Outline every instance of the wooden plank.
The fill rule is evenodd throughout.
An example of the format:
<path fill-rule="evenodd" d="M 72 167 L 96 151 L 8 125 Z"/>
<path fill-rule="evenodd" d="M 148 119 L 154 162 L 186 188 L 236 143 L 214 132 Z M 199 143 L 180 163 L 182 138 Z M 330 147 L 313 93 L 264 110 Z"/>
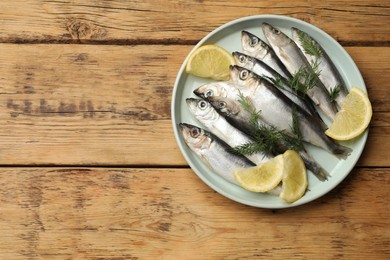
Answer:
<path fill-rule="evenodd" d="M 192 46 L 166 46 L 162 45 L 140 46 L 98 46 L 50 44 L 41 45 L 37 44 L 30 45 L 0 44 L 0 126 L 0 164 L 15 165 L 49 164 L 78 165 L 186 165 L 174 139 L 171 123 L 170 106 L 174 81 L 182 62 Z M 390 80 L 389 71 L 390 48 L 347 47 L 363 73 L 374 108 L 374 117 L 368 146 L 360 165 L 365 166 L 389 166 L 389 133 L 390 90 L 387 86 Z"/>
<path fill-rule="evenodd" d="M 174 54 L 174 47 L 154 46 L 100 46 L 56 45 L 22 45 L 6 44 L 0 46 L 0 52 L 5 55 L 1 57 L 0 80 L 0 116 L 1 120 L 0 137 L 1 141 L 0 164 L 94 164 L 175 165 L 184 163 L 174 139 L 170 118 L 170 104 L 173 82 L 183 58 Z M 188 51 L 191 47 L 183 47 L 182 52 Z"/>
<path fill-rule="evenodd" d="M 335 189 L 318 200 L 299 207 L 281 210 L 270 210 L 254 208 L 235 203 L 210 189 L 189 169 L 134 169 L 0 168 L 0 258 L 5 259 L 27 258 L 31 259 L 50 258 L 72 259 L 76 258 L 89 259 L 101 258 L 110 259 L 179 259 L 205 259 L 282 258 L 317 259 L 321 257 L 343 259 L 385 259 L 390 256 L 389 245 L 390 241 L 389 222 L 390 207 L 388 199 L 389 195 L 390 169 L 356 169 Z"/>
<path fill-rule="evenodd" d="M 150 41 L 169 42 L 197 41 L 220 25 L 235 19 L 251 15 L 266 14 L 277 14 L 286 15 L 305 20 L 324 30 L 338 40 L 344 42 L 373 43 L 386 43 L 390 42 L 389 11 L 389 4 L 381 0 L 359 0 L 329 1 L 301 0 L 286 2 L 274 0 L 261 1 L 253 0 L 241 2 L 233 1 L 182 1 L 178 0 L 162 1 L 149 0 L 121 1 L 98 1 L 88 0 L 82 1 L 30 0 L 19 3 L 9 0 L 3 0 L 0 4 L 0 42 L 70 42 L 74 41 L 93 42 L 146 42 Z"/>
<path fill-rule="evenodd" d="M 351 48 L 346 48 L 347 51 L 353 59 L 358 67 L 364 79 L 372 105 L 373 105 L 374 112 L 386 112 L 390 111 L 390 88 L 384 86 L 388 85 L 388 80 L 386 75 L 390 68 L 390 64 L 385 60 L 390 58 L 390 48 L 380 48 L 372 47 L 364 48 L 364 53 L 365 54 L 361 53 L 362 48 L 349 47 Z"/>

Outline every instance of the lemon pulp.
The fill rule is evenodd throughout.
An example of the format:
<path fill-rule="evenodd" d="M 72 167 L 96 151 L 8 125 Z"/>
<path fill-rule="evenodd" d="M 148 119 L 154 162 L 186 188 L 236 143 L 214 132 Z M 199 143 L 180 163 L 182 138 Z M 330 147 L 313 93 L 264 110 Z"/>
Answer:
<path fill-rule="evenodd" d="M 349 140 L 354 138 L 358 136 L 363 133 L 368 126 L 372 117 L 372 107 L 367 95 L 364 91 L 358 88 L 353 87 L 350 92 L 346 97 L 341 107 L 340 111 L 338 111 L 331 126 L 325 133 L 327 135 L 332 138 L 336 140 Z"/>
<path fill-rule="evenodd" d="M 225 49 L 219 46 L 215 45 L 205 45 L 195 50 L 190 56 L 186 66 L 186 72 L 190 74 L 204 78 L 210 78 L 216 80 L 229 80 L 230 76 L 230 65 L 234 65 L 235 61 L 232 55 Z"/>
<path fill-rule="evenodd" d="M 282 182 L 282 188 L 281 192 L 279 196 L 287 202 L 291 203 L 296 201 L 301 198 L 304 194 L 307 188 L 308 184 L 306 168 L 302 159 L 298 153 L 292 150 L 288 150 L 283 154 L 284 164 L 284 172 Z"/>
<path fill-rule="evenodd" d="M 253 167 L 238 169 L 234 171 L 234 177 L 238 184 L 245 189 L 250 191 L 257 192 L 266 192 L 275 188 L 279 184 L 282 179 L 283 175 L 283 155 L 279 155 L 266 162 Z"/>

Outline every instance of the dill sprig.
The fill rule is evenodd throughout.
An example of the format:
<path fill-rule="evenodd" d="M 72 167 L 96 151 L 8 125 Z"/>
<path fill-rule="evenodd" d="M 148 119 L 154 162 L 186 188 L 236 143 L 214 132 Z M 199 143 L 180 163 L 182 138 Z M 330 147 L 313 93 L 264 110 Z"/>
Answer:
<path fill-rule="evenodd" d="M 239 99 L 238 101 L 241 105 L 245 111 L 249 112 L 250 116 L 250 124 L 251 126 L 257 124 L 257 122 L 261 119 L 260 115 L 260 111 L 256 111 L 254 107 L 249 98 L 244 96 L 240 90 L 239 93 Z"/>
<path fill-rule="evenodd" d="M 298 35 L 303 47 L 304 51 L 308 54 L 317 57 L 315 58 L 320 58 L 322 54 L 322 51 L 319 45 L 307 34 L 299 30 L 298 31 Z"/>
<path fill-rule="evenodd" d="M 254 106 L 252 105 L 250 100 L 246 97 L 244 95 L 240 90 L 239 93 L 239 98 L 238 102 L 240 103 L 244 110 L 245 110 L 251 113 L 251 115 L 254 111 L 255 112 Z"/>
<path fill-rule="evenodd" d="M 274 155 L 279 153 L 278 148 L 283 144 L 287 144 L 291 148 L 297 151 L 300 151 L 304 149 L 302 142 L 302 137 L 299 128 L 298 118 L 297 113 L 295 107 L 292 113 L 293 121 L 292 130 L 295 136 L 290 136 L 272 126 L 267 125 L 260 122 L 260 112 L 256 111 L 250 101 L 240 92 L 240 98 L 239 102 L 246 111 L 250 113 L 250 125 L 251 137 L 253 138 L 253 142 L 249 142 L 232 148 L 231 152 L 236 154 L 247 155 L 251 155 L 259 152 L 263 153 L 267 155 Z"/>
<path fill-rule="evenodd" d="M 340 83 L 338 84 L 333 88 L 330 89 L 329 94 L 331 102 L 335 102 L 335 101 L 337 98 L 340 92 L 342 86 Z"/>
<path fill-rule="evenodd" d="M 269 154 L 265 152 L 266 148 L 265 145 L 263 143 L 253 142 L 250 142 L 231 148 L 230 152 L 234 153 L 233 154 L 250 156 L 250 155 L 261 152 L 267 154 Z"/>
<path fill-rule="evenodd" d="M 287 79 L 280 76 L 276 76 L 275 78 L 269 78 L 272 83 L 279 89 L 286 89 L 287 85 L 292 91 L 292 93 L 299 97 L 304 97 L 308 90 L 312 89 L 318 82 L 318 78 L 320 74 L 319 67 L 319 62 L 315 61 L 313 64 L 300 68 L 292 77 Z"/>
<path fill-rule="evenodd" d="M 254 134 L 251 134 L 253 141 L 237 146 L 233 147 L 231 151 L 236 154 L 245 155 L 251 155 L 255 153 L 262 153 L 268 155 L 273 155 L 278 154 L 278 145 L 280 141 L 284 139 L 283 132 L 279 131 L 272 127 L 268 127 L 264 125 L 256 124 L 258 125 L 251 125 L 251 132 Z"/>
<path fill-rule="evenodd" d="M 285 86 L 285 80 L 282 76 L 278 75 L 277 75 L 274 77 L 263 76 L 263 77 L 278 88 L 281 89 L 285 90 L 286 89 Z"/>
<path fill-rule="evenodd" d="M 317 59 L 311 66 L 309 66 L 301 67 L 298 71 L 292 78 L 288 80 L 292 89 L 297 93 L 301 93 L 306 94 L 308 90 L 312 89 L 318 82 L 318 78 L 320 74 L 319 67 L 319 63 Z"/>

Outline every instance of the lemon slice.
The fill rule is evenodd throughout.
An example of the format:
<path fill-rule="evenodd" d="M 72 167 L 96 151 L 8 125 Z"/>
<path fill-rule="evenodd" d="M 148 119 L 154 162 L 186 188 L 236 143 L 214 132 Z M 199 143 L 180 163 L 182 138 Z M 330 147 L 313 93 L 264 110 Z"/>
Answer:
<path fill-rule="evenodd" d="M 186 72 L 190 74 L 204 78 L 210 78 L 216 80 L 229 80 L 230 76 L 230 70 L 229 66 L 235 64 L 235 61 L 233 57 L 228 51 L 221 47 L 216 45 L 205 45 L 195 50 L 190 56 L 186 66 Z"/>
<path fill-rule="evenodd" d="M 255 192 L 265 192 L 269 191 L 273 189 L 281 182 L 283 175 L 283 162 L 283 155 L 279 155 L 266 162 L 253 167 L 238 169 L 233 172 L 235 179 L 240 186 L 247 190 Z"/>
<path fill-rule="evenodd" d="M 324 133 L 335 140 L 349 140 L 354 138 L 358 136 L 363 133 L 368 126 L 370 122 L 372 115 L 372 107 L 368 97 L 365 92 L 360 89 L 353 87 L 350 92 L 346 97 L 341 107 L 340 111 L 336 114 L 333 122 L 329 129 Z"/>
<path fill-rule="evenodd" d="M 294 202 L 301 198 L 304 194 L 307 188 L 308 184 L 307 177 L 306 168 L 303 161 L 298 153 L 292 150 L 288 150 L 283 154 L 284 164 L 284 174 L 282 180 L 282 187 L 281 192 L 279 196 L 284 200 L 290 203 Z"/>

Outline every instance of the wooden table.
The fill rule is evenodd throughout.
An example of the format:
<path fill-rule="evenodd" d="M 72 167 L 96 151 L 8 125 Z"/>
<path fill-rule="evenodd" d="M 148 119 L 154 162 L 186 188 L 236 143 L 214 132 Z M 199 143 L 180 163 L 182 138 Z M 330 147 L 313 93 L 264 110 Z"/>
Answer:
<path fill-rule="evenodd" d="M 154 1 L 150 0 L 118 1 L 54 1 L 35 0 L 21 1 L 1 0 L 0 8 L 0 259 L 265 259 L 269 258 L 340 259 L 390 259 L 390 209 L 389 205 L 390 159 L 390 10 L 389 2 L 381 0 L 359 1 L 338 0 L 254 1 Z M 269 210 L 244 206 L 219 195 L 203 183 L 187 165 L 175 141 L 171 124 L 170 104 L 174 80 L 185 57 L 198 41 L 215 28 L 236 18 L 267 13 L 287 15 L 305 20 L 324 30 L 341 43 L 356 62 L 365 80 L 374 111 L 367 145 L 357 165 L 346 179 L 330 193 L 311 203 L 291 209 Z"/>

